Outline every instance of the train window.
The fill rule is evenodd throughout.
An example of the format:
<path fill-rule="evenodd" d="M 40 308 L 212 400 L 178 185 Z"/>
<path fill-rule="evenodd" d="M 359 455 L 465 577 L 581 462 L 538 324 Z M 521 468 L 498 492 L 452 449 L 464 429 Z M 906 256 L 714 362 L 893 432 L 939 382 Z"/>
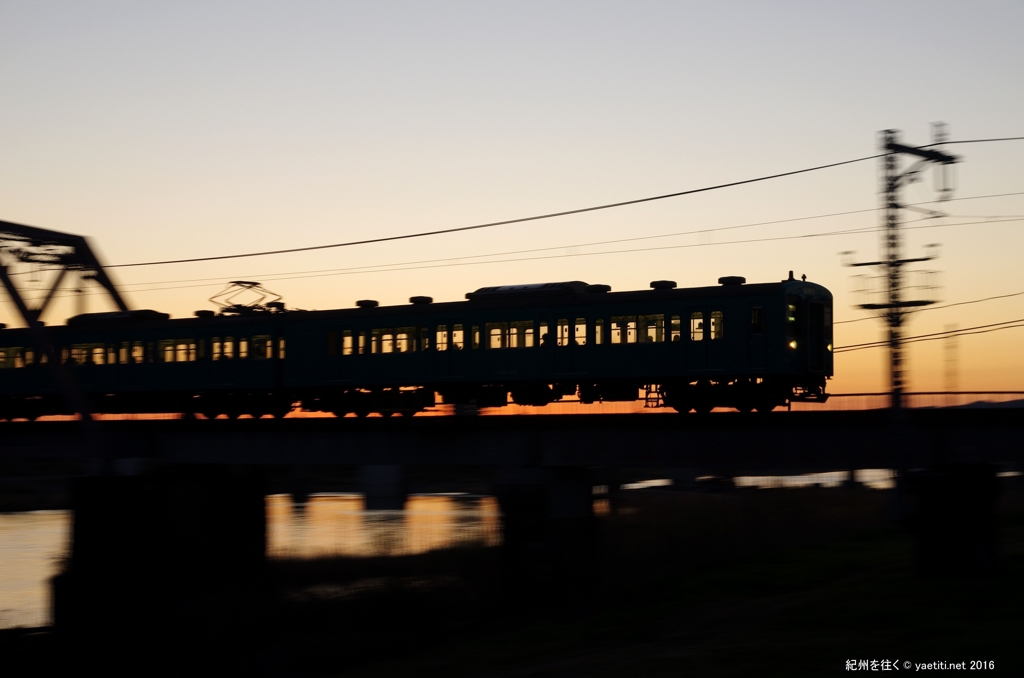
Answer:
<path fill-rule="evenodd" d="M 332 356 L 336 355 L 337 345 L 337 335 L 336 331 L 327 331 L 327 355 Z"/>
<path fill-rule="evenodd" d="M 636 328 L 637 330 L 636 316 L 613 316 L 611 319 L 611 334 L 611 344 L 630 344 L 636 342 Z"/>
<path fill-rule="evenodd" d="M 722 311 L 711 311 L 711 340 L 718 340 L 724 338 L 724 324 L 723 320 L 724 316 Z"/>
<path fill-rule="evenodd" d="M 117 363 L 117 347 L 114 345 L 108 345 L 107 347 L 105 364 L 112 365 Z"/>
<path fill-rule="evenodd" d="M 471 329 L 471 349 L 478 349 L 480 346 L 480 331 L 479 326 L 474 325 Z"/>
<path fill-rule="evenodd" d="M 508 332 L 508 323 L 485 323 L 486 348 L 493 349 L 501 349 L 506 347 L 506 336 Z"/>
<path fill-rule="evenodd" d="M 677 314 L 670 317 L 670 341 L 675 342 L 681 340 L 681 318 Z"/>
<path fill-rule="evenodd" d="M 550 339 L 548 330 L 548 326 L 546 322 L 540 322 L 539 325 L 538 335 L 539 337 L 539 345 L 544 346 L 549 345 Z"/>
<path fill-rule="evenodd" d="M 568 346 L 570 339 L 570 333 L 568 319 L 558 319 L 556 326 L 556 340 L 558 346 Z"/>
<path fill-rule="evenodd" d="M 703 312 L 692 312 L 690 318 L 690 337 L 691 341 L 701 341 L 704 337 L 704 329 Z"/>
<path fill-rule="evenodd" d="M 256 335 L 252 337 L 252 354 L 254 359 L 268 359 L 272 358 L 273 343 L 271 335 Z"/>
<path fill-rule="evenodd" d="M 664 314 L 638 315 L 638 338 L 641 343 L 659 343 L 664 341 Z"/>
<path fill-rule="evenodd" d="M 460 324 L 453 325 L 451 340 L 451 350 L 463 350 L 465 340 L 463 326 Z"/>
<path fill-rule="evenodd" d="M 8 367 L 7 361 L 8 351 L 6 350 L 0 350 L 0 368 L 4 368 Z"/>
<path fill-rule="evenodd" d="M 91 351 L 91 362 L 97 365 L 101 365 L 105 364 L 105 350 L 103 346 L 94 346 Z"/>
<path fill-rule="evenodd" d="M 234 359 L 234 339 L 231 337 L 225 337 L 223 344 L 223 359 Z"/>
<path fill-rule="evenodd" d="M 601 345 L 603 342 L 604 327 L 604 323 L 603 319 L 596 319 L 594 325 L 594 341 L 596 345 Z"/>
<path fill-rule="evenodd" d="M 377 328 L 370 331 L 370 354 L 391 353 L 393 349 L 393 337 L 391 328 Z"/>
<path fill-rule="evenodd" d="M 27 352 L 23 353 L 21 348 L 15 348 L 14 351 L 13 363 L 14 368 L 23 368 L 28 364 L 27 359 Z"/>
<path fill-rule="evenodd" d="M 173 340 L 160 340 L 158 343 L 158 362 L 169 363 L 174 361 L 174 344 Z"/>
<path fill-rule="evenodd" d="M 347 356 L 352 355 L 354 349 L 352 331 L 350 330 L 344 330 L 342 333 L 341 343 L 342 353 L 343 356 Z"/>
<path fill-rule="evenodd" d="M 751 310 L 751 332 L 754 334 L 763 334 L 763 307 L 753 307 Z"/>
<path fill-rule="evenodd" d="M 131 361 L 136 364 L 142 364 L 144 361 L 144 346 L 142 342 L 134 342 L 131 348 Z"/>
<path fill-rule="evenodd" d="M 286 357 L 285 352 L 285 338 L 279 338 L 278 345 L 278 358 L 283 359 Z"/>
<path fill-rule="evenodd" d="M 420 350 L 425 351 L 429 350 L 430 346 L 429 337 L 429 329 L 424 327 L 420 329 Z"/>
<path fill-rule="evenodd" d="M 211 341 L 211 358 L 213 361 L 217 361 L 221 359 L 222 353 L 222 344 L 219 337 L 214 337 Z"/>
<path fill-rule="evenodd" d="M 240 338 L 238 341 L 238 358 L 243 359 L 248 358 L 249 347 L 249 343 L 247 338 Z"/>
<path fill-rule="evenodd" d="M 507 345 L 510 348 L 529 348 L 534 346 L 534 336 L 533 321 L 514 321 L 510 323 L 508 332 Z"/>
<path fill-rule="evenodd" d="M 573 339 L 577 345 L 586 345 L 587 342 L 586 337 L 586 318 L 577 318 L 575 321 Z"/>
<path fill-rule="evenodd" d="M 128 362 L 130 351 L 130 342 L 122 342 L 119 351 L 119 364 L 128 364 Z"/>
<path fill-rule="evenodd" d="M 416 351 L 416 327 L 402 327 L 395 329 L 395 351 L 401 353 Z"/>
<path fill-rule="evenodd" d="M 439 325 L 436 327 L 435 338 L 435 346 L 437 351 L 443 351 L 447 350 L 448 344 L 448 334 L 446 325 Z"/>
<path fill-rule="evenodd" d="M 358 354 L 366 354 L 366 349 L 367 338 L 365 332 L 359 332 L 358 337 Z"/>

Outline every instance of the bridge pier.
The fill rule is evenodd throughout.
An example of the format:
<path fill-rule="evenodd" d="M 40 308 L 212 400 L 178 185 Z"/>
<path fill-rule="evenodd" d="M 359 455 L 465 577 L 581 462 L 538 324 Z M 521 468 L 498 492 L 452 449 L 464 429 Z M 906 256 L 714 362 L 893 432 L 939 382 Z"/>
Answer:
<path fill-rule="evenodd" d="M 593 479 L 590 469 L 575 467 L 548 467 L 544 468 L 502 468 L 496 476 L 496 493 L 502 513 L 505 560 L 511 580 L 524 584 L 585 583 L 594 571 L 593 559 L 596 555 L 596 527 L 593 510 Z"/>
<path fill-rule="evenodd" d="M 114 627 L 138 632 L 175 627 L 190 628 L 233 614 L 256 602 L 253 589 L 261 579 L 266 549 L 265 491 L 259 477 L 210 468 L 168 468 L 152 475 L 86 477 L 78 480 L 72 492 L 73 525 L 70 554 L 64 570 L 52 582 L 52 609 L 54 624 L 60 631 L 103 633 Z"/>
<path fill-rule="evenodd" d="M 364 494 L 364 506 L 366 510 L 403 510 L 407 499 L 407 490 L 405 486 L 405 473 L 402 465 L 386 464 L 360 465 L 358 473 L 360 486 Z"/>

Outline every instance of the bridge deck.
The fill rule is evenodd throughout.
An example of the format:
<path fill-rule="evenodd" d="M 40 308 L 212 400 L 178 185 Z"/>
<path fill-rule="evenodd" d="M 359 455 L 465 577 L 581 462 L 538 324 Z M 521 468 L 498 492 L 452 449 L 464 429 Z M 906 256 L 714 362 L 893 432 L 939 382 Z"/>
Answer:
<path fill-rule="evenodd" d="M 923 466 L 939 461 L 993 462 L 1016 468 L 1024 454 L 1024 409 L 960 410 L 905 411 L 905 418 L 897 425 L 888 411 L 807 412 L 774 413 L 768 416 L 715 413 L 704 417 L 625 415 L 517 416 L 341 419 L 183 420 L 116 421 L 98 422 L 95 433 L 87 437 L 79 422 L 0 423 L 0 460 L 104 456 L 159 459 L 176 463 L 308 465 L 313 464 L 353 465 L 368 464 L 503 466 L 686 467 L 732 474 Z"/>

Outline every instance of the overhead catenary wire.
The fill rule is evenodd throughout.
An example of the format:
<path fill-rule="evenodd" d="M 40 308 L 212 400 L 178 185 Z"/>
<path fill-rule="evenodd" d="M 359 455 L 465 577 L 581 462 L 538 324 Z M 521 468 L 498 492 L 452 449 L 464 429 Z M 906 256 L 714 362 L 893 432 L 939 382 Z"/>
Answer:
<path fill-rule="evenodd" d="M 884 208 L 870 208 L 751 223 L 729 226 L 619 239 L 581 243 L 576 243 L 538 248 L 434 259 L 411 261 L 355 267 L 254 274 L 244 274 L 242 278 L 290 279 L 281 276 L 336 272 L 340 274 L 349 271 L 375 269 L 385 269 L 396 266 L 454 261 L 575 248 L 699 234 L 698 235 L 770 225 L 873 212 Z M 159 281 L 144 281 L 136 283 L 124 283 L 122 287 L 215 281 L 219 284 L 224 280 L 224 275 L 212 278 L 178 279 Z M 941 202 L 947 202 L 1024 195 L 1024 191 L 954 198 Z M 941 201 L 924 201 L 913 205 L 931 204 Z M 998 216 L 987 216 L 980 219 L 998 219 Z M 1004 217 L 1016 217 L 1019 215 L 1004 215 Z"/>
<path fill-rule="evenodd" d="M 175 264 L 244 258 L 302 252 L 394 241 L 476 230 L 520 223 L 561 217 L 639 204 L 717 190 L 837 167 L 879 158 L 888 155 L 883 153 L 796 170 L 693 189 L 629 200 L 506 220 L 496 221 L 468 226 L 329 244 L 246 253 L 109 265 L 105 268 L 119 268 Z M 946 141 L 920 146 L 925 148 L 944 144 L 962 144 L 1024 140 L 1024 136 L 996 138 Z"/>
<path fill-rule="evenodd" d="M 1024 295 L 1024 291 L 1007 294 L 991 296 L 967 301 L 931 306 L 915 309 L 911 312 L 916 313 L 925 311 L 936 310 L 985 302 L 995 300 L 1020 296 Z M 870 320 L 874 320 L 875 316 L 865 316 L 865 317 L 841 321 L 835 321 L 833 325 L 845 324 Z"/>
<path fill-rule="evenodd" d="M 836 167 L 879 158 L 884 154 L 869 156 L 812 167 L 678 192 L 544 214 L 459 227 L 376 238 L 350 241 L 340 243 L 227 255 L 109 265 L 105 268 L 119 268 L 187 263 L 254 257 L 319 250 L 402 240 L 469 231 L 554 218 L 650 202 L 738 186 Z"/>
<path fill-rule="evenodd" d="M 468 266 L 594 256 L 669 250 L 759 243 L 878 232 L 881 228 L 872 226 L 825 232 L 727 241 L 716 243 L 694 243 L 653 247 L 612 250 L 593 252 L 575 252 L 552 255 L 481 261 L 442 260 L 450 262 L 408 266 L 400 264 L 390 267 L 386 265 L 333 270 L 325 273 L 316 273 L 270 277 L 264 277 L 262 281 L 291 280 L 371 273 L 381 273 L 463 266 Z M 218 278 L 218 282 L 214 282 L 128 290 L 133 293 L 223 286 L 223 278 Z M 997 224 L 1024 221 L 1024 217 L 1000 220 L 986 220 L 945 224 L 934 224 L 907 228 L 931 228 L 986 224 Z M 71 291 L 58 292 L 55 296 L 65 297 L 76 293 Z M 82 292 L 85 296 L 105 294 L 105 292 Z M 563 246 L 554 249 L 565 249 Z"/>
<path fill-rule="evenodd" d="M 929 341 L 974 334 L 980 334 L 1003 329 L 1011 329 L 1024 326 L 1024 318 L 1017 319 L 958 329 L 906 337 L 902 341 L 906 343 L 917 343 L 923 341 Z M 887 340 L 875 341 L 849 345 L 835 348 L 833 352 L 838 353 L 875 348 L 881 348 L 890 345 Z"/>

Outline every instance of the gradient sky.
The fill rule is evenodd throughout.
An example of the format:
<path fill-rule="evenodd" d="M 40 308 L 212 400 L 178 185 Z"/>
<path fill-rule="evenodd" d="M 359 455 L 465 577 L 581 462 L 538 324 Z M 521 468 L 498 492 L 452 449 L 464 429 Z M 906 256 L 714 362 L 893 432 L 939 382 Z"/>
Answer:
<path fill-rule="evenodd" d="M 954 140 L 1024 135 L 1024 4 L 1017 2 L 701 3 L 613 2 L 0 2 L 0 219 L 91 236 L 108 264 L 287 248 L 469 225 L 689 189 L 875 154 L 879 129 L 899 128 L 909 144 L 929 143 L 931 121 L 946 120 Z M 619 289 L 644 289 L 652 279 L 674 279 L 682 286 L 712 285 L 721 275 L 742 275 L 752 282 L 784 278 L 790 269 L 834 290 L 837 321 L 864 317 L 852 304 L 850 275 L 836 253 L 856 249 L 860 260 L 877 257 L 877 232 L 729 245 L 725 242 L 877 226 L 877 212 L 699 234 L 695 231 L 877 207 L 878 160 L 805 175 L 592 214 L 411 241 L 233 261 L 111 270 L 132 305 L 188 316 L 231 279 L 261 280 L 295 308 L 339 308 L 368 297 L 389 305 L 423 293 L 447 301 L 486 285 L 578 279 Z M 921 254 L 926 243 L 941 242 L 942 300 L 953 302 L 1024 290 L 1018 255 L 1024 248 L 1024 221 L 907 230 L 907 255 Z M 960 389 L 1024 389 L 1024 329 L 960 338 Z M 948 147 L 958 155 L 956 198 L 1024 191 L 1024 141 Z M 911 335 L 1024 317 L 1024 296 L 919 314 L 909 325 Z M 837 355 L 834 392 L 885 389 L 884 350 Z M 1024 195 L 953 202 L 943 208 L 957 217 L 921 222 L 920 227 L 1024 213 Z M 943 341 L 910 348 L 911 389 L 943 388 Z M 837 325 L 837 345 L 880 339 L 879 321 Z M 395 271 L 308 276 L 310 272 L 440 259 Z M 908 201 L 933 200 L 931 175 L 906 190 Z M 506 256 L 520 261 L 483 264 L 473 256 L 541 248 L 548 251 Z M 599 246 L 584 243 L 689 232 L 679 236 Z M 76 309 L 68 297 L 46 319 L 57 323 Z M 675 249 L 601 255 L 594 252 L 670 245 Z M 107 310 L 101 295 L 93 295 L 87 310 Z M 0 320 L 15 324 L 10 303 L 3 303 Z"/>

